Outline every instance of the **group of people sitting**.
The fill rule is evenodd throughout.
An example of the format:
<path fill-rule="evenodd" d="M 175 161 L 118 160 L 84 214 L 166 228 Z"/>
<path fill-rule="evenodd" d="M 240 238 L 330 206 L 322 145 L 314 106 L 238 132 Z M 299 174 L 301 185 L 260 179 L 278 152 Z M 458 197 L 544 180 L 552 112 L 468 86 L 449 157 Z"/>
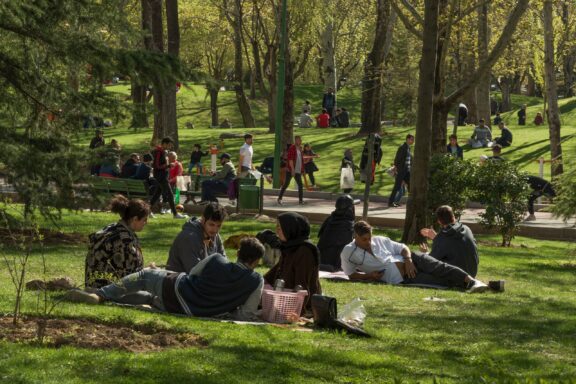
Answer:
<path fill-rule="evenodd" d="M 478 126 L 476 126 L 470 139 L 469 138 L 469 143 L 472 148 L 492 147 L 495 143 L 503 147 L 508 147 L 512 144 L 513 138 L 512 133 L 508 127 L 506 127 L 503 121 L 499 121 L 498 126 L 501 131 L 501 136 L 494 139 L 494 141 L 492 137 L 492 133 L 490 129 L 485 123 L 485 119 L 480 119 Z"/>
<path fill-rule="evenodd" d="M 319 276 L 320 269 L 343 270 L 351 279 L 377 281 L 392 284 L 421 283 L 464 288 L 471 292 L 480 292 L 488 289 L 485 284 L 475 279 L 478 263 L 476 243 L 469 228 L 456 222 L 450 206 L 440 207 L 437 212 L 438 222 L 443 226 L 439 234 L 430 229 L 422 229 L 422 235 L 434 240 L 430 253 L 413 252 L 405 245 L 381 236 L 373 236 L 371 226 L 363 221 L 354 222 L 354 200 L 345 194 L 336 200 L 336 209 L 320 228 L 318 246 L 310 240 L 310 225 L 307 218 L 297 213 L 288 212 L 278 215 L 275 234 L 267 230 L 266 242 L 279 248 L 281 253 L 278 261 L 262 276 L 254 270 L 264 255 L 265 247 L 255 236 L 240 240 L 236 263 L 229 260 L 219 233 L 227 216 L 226 210 L 217 203 L 207 204 L 200 218 L 190 217 L 174 240 L 169 251 L 165 269 L 161 269 L 152 264 L 145 268 L 141 247 L 136 233 L 142 230 L 146 224 L 150 210 L 149 205 L 140 199 L 130 200 L 118 195 L 111 201 L 111 209 L 120 215 L 120 220 L 91 235 L 85 265 L 85 290 L 70 290 L 66 296 L 67 300 L 95 304 L 108 301 L 134 305 L 148 305 L 160 311 L 206 317 L 225 315 L 240 320 L 258 320 L 261 295 L 264 289 L 271 289 L 278 279 L 284 280 L 284 289 L 305 289 L 308 294 L 300 315 L 311 316 L 311 296 L 322 292 Z"/>

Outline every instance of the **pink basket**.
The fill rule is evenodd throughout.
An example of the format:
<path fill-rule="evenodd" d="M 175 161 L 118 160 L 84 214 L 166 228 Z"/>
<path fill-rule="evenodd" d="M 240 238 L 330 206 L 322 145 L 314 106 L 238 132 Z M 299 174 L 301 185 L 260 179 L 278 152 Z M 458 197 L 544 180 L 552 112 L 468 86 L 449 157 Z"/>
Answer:
<path fill-rule="evenodd" d="M 307 291 L 303 290 L 296 292 L 286 292 L 270 290 L 264 290 L 262 296 L 262 317 L 265 321 L 275 323 L 288 323 L 288 315 L 295 313 L 300 315 L 305 297 L 308 295 Z"/>

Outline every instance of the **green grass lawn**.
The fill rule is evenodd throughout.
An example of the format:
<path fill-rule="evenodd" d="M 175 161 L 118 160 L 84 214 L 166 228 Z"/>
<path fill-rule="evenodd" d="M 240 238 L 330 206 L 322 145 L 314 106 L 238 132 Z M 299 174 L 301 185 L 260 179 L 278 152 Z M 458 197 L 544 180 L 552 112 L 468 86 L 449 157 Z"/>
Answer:
<path fill-rule="evenodd" d="M 242 128 L 222 129 L 208 129 L 210 119 L 209 100 L 203 85 L 188 85 L 178 93 L 180 151 L 178 156 L 187 168 L 193 144 L 200 143 L 205 150 L 211 144 L 221 144 L 219 137 L 222 132 L 244 133 L 249 131 L 255 134 L 254 145 L 254 164 L 260 164 L 264 158 L 274 153 L 274 135 L 269 133 L 267 128 L 246 129 Z M 360 161 L 363 138 L 356 138 L 357 128 L 304 129 L 295 127 L 295 133 L 302 135 L 304 144 L 308 142 L 321 157 L 315 160 L 320 171 L 316 173 L 317 183 L 324 191 L 339 192 L 340 162 L 347 147 L 353 150 L 356 163 Z M 538 174 L 538 157 L 550 158 L 548 127 L 546 125 L 537 127 L 531 123 L 536 112 L 542 110 L 541 99 L 514 96 L 514 105 L 527 104 L 528 124 L 524 126 L 517 126 L 516 110 L 501 115 L 514 134 L 513 147 L 503 149 L 503 156 L 531 174 Z M 393 179 L 387 176 L 384 171 L 392 162 L 397 148 L 404 140 L 406 134 L 416 132 L 413 126 L 403 127 L 384 127 L 382 165 L 377 171 L 375 183 L 372 190 L 374 194 L 388 195 L 393 185 Z M 135 131 L 127 128 L 129 121 L 125 120 L 105 131 L 106 141 L 115 138 L 123 145 L 124 159 L 130 152 L 142 152 L 148 150 L 152 132 L 152 128 Z M 576 150 L 576 98 L 561 100 L 563 150 L 565 159 L 574 161 Z M 237 110 L 234 91 L 219 92 L 220 118 L 229 118 L 234 126 L 241 127 L 241 118 Z M 305 99 L 310 99 L 315 114 L 321 106 L 321 86 L 303 85 L 295 88 L 295 105 L 298 112 Z M 359 122 L 360 110 L 360 92 L 358 88 L 347 87 L 339 93 L 339 103 L 350 110 L 352 122 Z M 267 109 L 264 101 L 251 101 L 257 126 L 267 127 Z M 243 143 L 243 139 L 225 139 L 223 150 L 233 154 L 232 162 L 237 163 L 237 152 Z M 477 159 L 483 154 L 492 155 L 489 149 L 470 149 L 466 144 L 464 155 L 466 159 Z M 473 126 L 458 128 L 461 144 L 472 134 Z M 128 91 L 128 85 L 119 85 L 107 88 L 113 92 L 125 95 Z M 91 131 L 80 135 L 77 140 L 87 146 L 92 135 Z M 545 164 L 544 177 L 550 178 L 550 164 Z M 185 129 L 185 123 L 190 121 L 196 125 L 194 129 Z M 363 192 L 363 184 L 357 183 L 355 193 Z M 493 137 L 499 136 L 499 130 L 494 128 Z M 205 165 L 210 164 L 206 158 Z"/>
<path fill-rule="evenodd" d="M 365 328 L 374 338 L 363 339 L 325 331 L 308 333 L 272 327 L 242 326 L 149 313 L 106 305 L 97 306 L 63 303 L 56 308 L 56 315 L 71 317 L 86 317 L 132 324 L 152 324 L 166 328 L 197 333 L 208 341 L 207 347 L 169 350 L 162 352 L 135 354 L 126 352 L 91 350 L 68 347 L 58 349 L 0 342 L 0 382 L 5 383 L 210 383 L 330 383 L 433 382 L 448 383 L 545 382 L 573 382 L 576 378 L 576 290 L 574 283 L 576 256 L 569 252 L 573 243 L 535 240 L 520 237 L 515 240 L 516 247 L 507 249 L 490 246 L 498 238 L 481 236 L 479 279 L 506 279 L 506 292 L 471 295 L 456 291 L 443 291 L 354 283 L 321 282 L 324 293 L 336 297 L 341 306 L 356 297 L 362 298 L 367 311 Z M 159 218 L 152 221 L 140 235 L 146 262 L 166 262 L 168 249 L 182 222 L 167 218 Z M 46 246 L 47 278 L 67 275 L 81 282 L 86 245 Z M 81 212 L 65 213 L 59 229 L 87 234 L 116 219 L 112 214 Z M 251 233 L 274 226 L 245 219 L 225 222 L 223 236 L 245 232 Z M 13 300 L 12 287 L 4 263 L 0 268 L 0 312 L 11 312 Z M 39 252 L 32 256 L 28 279 L 43 278 Z M 35 307 L 35 294 L 26 292 L 24 310 L 31 314 Z M 378 230 L 377 234 L 386 234 L 398 240 L 398 231 Z M 447 301 L 425 301 L 431 295 Z M 14 250 L 0 249 L 9 256 Z M 234 251 L 228 250 L 229 256 L 234 257 Z"/>

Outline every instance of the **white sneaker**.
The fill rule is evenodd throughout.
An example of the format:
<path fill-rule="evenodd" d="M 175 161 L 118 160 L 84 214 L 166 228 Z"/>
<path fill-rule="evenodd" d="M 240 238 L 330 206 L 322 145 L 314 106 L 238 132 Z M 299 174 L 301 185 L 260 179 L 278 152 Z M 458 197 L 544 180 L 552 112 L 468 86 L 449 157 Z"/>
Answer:
<path fill-rule="evenodd" d="M 534 214 L 530 214 L 530 215 L 526 217 L 525 221 L 535 221 L 536 219 L 535 215 Z"/>
<path fill-rule="evenodd" d="M 229 200 L 229 204 L 232 206 L 236 206 L 236 200 Z"/>
<path fill-rule="evenodd" d="M 467 290 L 465 290 L 469 293 L 480 293 L 484 292 L 489 289 L 488 285 L 478 280 L 474 279 L 468 283 Z"/>
<path fill-rule="evenodd" d="M 149 218 L 154 218 L 152 219 L 156 218 L 156 215 L 152 212 L 149 213 Z"/>
<path fill-rule="evenodd" d="M 176 219 L 184 219 L 188 218 L 188 215 L 177 213 L 173 216 L 175 220 Z"/>
<path fill-rule="evenodd" d="M 81 303 L 92 304 L 99 304 L 102 300 L 102 298 L 96 294 L 87 292 L 77 289 L 71 289 L 64 295 L 64 299 L 68 301 Z"/>
<path fill-rule="evenodd" d="M 161 214 L 163 215 L 166 214 L 170 212 L 170 209 L 164 208 L 161 210 Z"/>

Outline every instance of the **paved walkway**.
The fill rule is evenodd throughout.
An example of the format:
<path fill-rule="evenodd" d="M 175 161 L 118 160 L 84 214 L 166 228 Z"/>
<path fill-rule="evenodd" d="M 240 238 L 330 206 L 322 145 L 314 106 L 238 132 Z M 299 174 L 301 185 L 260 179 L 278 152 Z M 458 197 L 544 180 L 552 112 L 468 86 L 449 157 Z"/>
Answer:
<path fill-rule="evenodd" d="M 340 195 L 336 194 L 311 192 L 305 192 L 305 205 L 299 205 L 296 191 L 287 191 L 283 201 L 283 205 L 279 206 L 276 201 L 277 192 L 273 190 L 265 190 L 263 214 L 274 217 L 283 212 L 291 211 L 300 213 L 308 217 L 311 222 L 320 223 L 334 210 L 335 199 Z M 536 212 L 537 221 L 521 223 L 520 235 L 529 237 L 546 239 L 569 240 L 576 241 L 576 219 L 574 218 L 565 224 L 561 219 L 552 218 L 552 214 L 545 212 Z M 373 226 L 392 228 L 403 228 L 405 215 L 405 204 L 397 208 L 388 208 L 386 199 L 380 196 L 371 198 L 368 213 L 368 220 Z M 463 213 L 461 221 L 471 227 L 474 233 L 488 233 L 488 231 L 479 224 L 479 214 L 484 210 L 475 208 L 468 208 Z M 363 202 L 356 206 L 356 216 L 361 219 L 363 208 Z M 195 206 L 191 208 L 191 212 L 201 212 L 202 206 Z M 354 198 L 360 198 L 357 194 Z"/>

